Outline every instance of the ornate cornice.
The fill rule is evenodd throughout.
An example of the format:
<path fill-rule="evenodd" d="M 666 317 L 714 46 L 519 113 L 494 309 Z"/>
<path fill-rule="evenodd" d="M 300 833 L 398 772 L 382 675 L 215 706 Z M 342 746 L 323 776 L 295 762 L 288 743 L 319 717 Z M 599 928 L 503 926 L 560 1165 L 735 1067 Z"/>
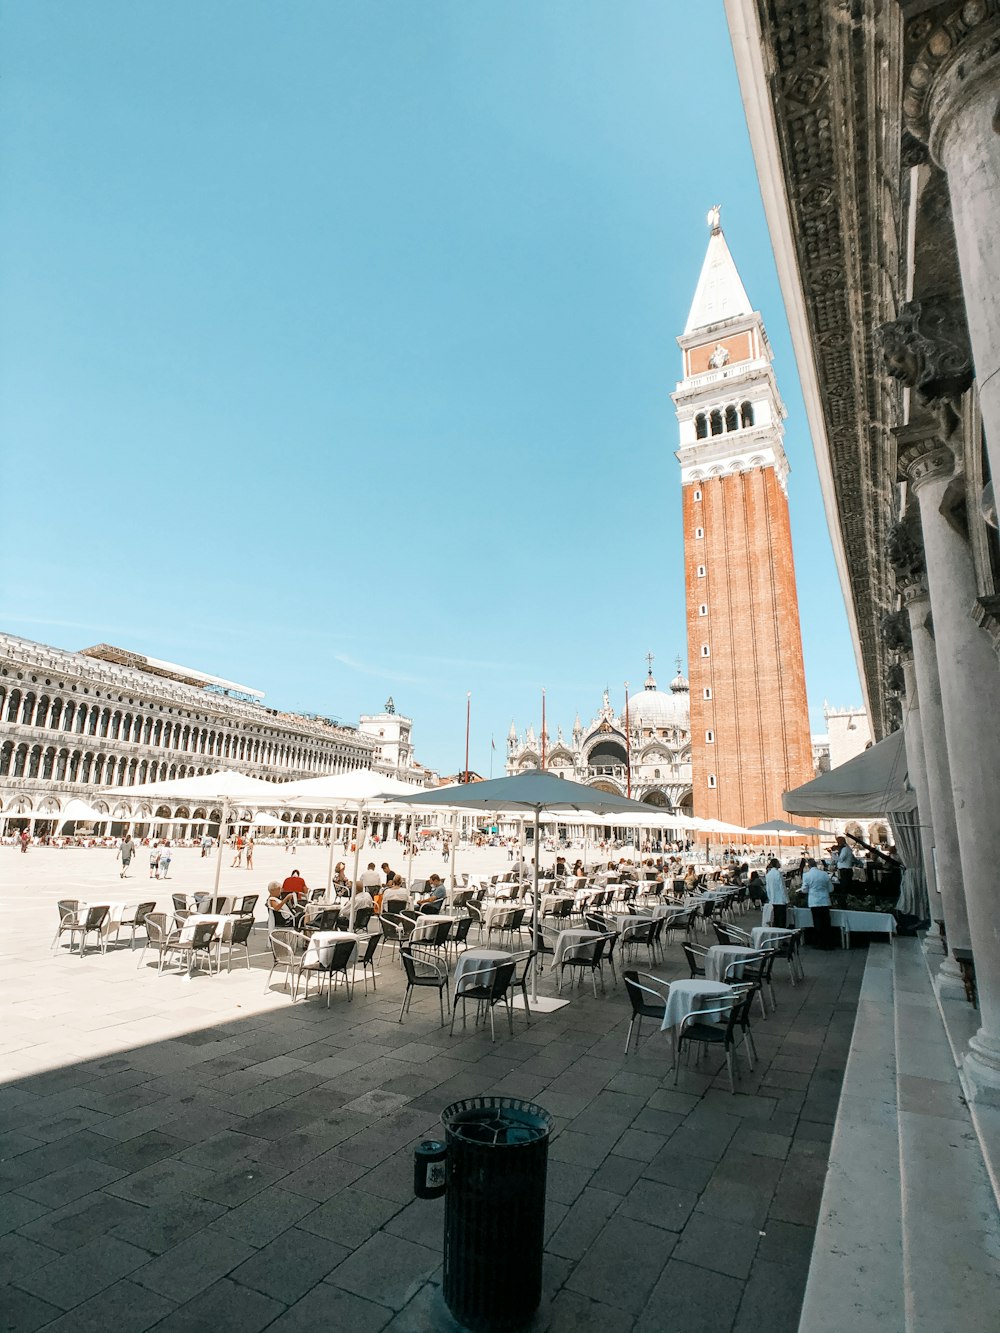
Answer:
<path fill-rule="evenodd" d="M 942 14 L 914 17 L 906 27 L 906 41 L 919 49 L 910 67 L 903 94 L 903 112 L 906 128 L 913 137 L 929 146 L 932 156 L 940 162 L 940 144 L 952 111 L 961 95 L 968 95 L 968 89 L 982 78 L 994 76 L 993 66 L 1000 63 L 1000 0 L 964 0 Z"/>

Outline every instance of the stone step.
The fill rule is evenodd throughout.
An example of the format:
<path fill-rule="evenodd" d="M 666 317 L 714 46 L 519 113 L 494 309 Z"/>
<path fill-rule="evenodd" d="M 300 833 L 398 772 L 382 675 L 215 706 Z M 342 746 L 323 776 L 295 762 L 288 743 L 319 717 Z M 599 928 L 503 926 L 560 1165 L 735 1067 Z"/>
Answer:
<path fill-rule="evenodd" d="M 1000 1321 L 1000 1217 L 978 1139 L 975 1134 L 920 942 L 915 938 L 898 938 L 893 945 L 894 1028 L 906 1333 L 937 1333 L 944 1328 L 961 1328 L 964 1333 L 993 1333 Z"/>
<path fill-rule="evenodd" d="M 891 951 L 883 947 L 872 947 L 869 952 L 840 1099 L 800 1324 L 800 1333 L 906 1333 L 903 1281 L 903 1254 L 897 1086 L 893 1014 L 894 994 Z"/>

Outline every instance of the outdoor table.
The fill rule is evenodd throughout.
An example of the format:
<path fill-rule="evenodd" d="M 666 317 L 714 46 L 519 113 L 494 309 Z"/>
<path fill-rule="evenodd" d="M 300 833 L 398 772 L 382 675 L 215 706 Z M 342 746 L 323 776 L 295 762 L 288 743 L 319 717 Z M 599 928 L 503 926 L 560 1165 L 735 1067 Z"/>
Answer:
<path fill-rule="evenodd" d="M 487 969 L 487 964 L 496 964 L 509 963 L 514 956 L 511 952 L 499 949 L 476 948 L 463 952 L 457 961 L 454 978 L 454 988 L 456 996 L 460 991 L 462 979 L 474 973 L 479 974 L 468 984 L 476 986 L 488 986 L 492 983 L 495 972 L 494 966 Z"/>
<path fill-rule="evenodd" d="M 706 979 L 718 982 L 725 980 L 727 968 L 734 964 L 739 964 L 738 968 L 734 969 L 733 979 L 738 979 L 742 974 L 742 964 L 760 956 L 760 950 L 755 948 L 728 944 L 715 944 L 708 949 L 705 959 L 705 971 Z"/>
<path fill-rule="evenodd" d="M 676 980 L 670 983 L 661 1030 L 671 1031 L 676 1055 L 677 1036 L 683 1019 L 687 1014 L 700 1009 L 711 1008 L 720 1000 L 732 995 L 733 989 L 731 985 L 705 979 Z"/>
<path fill-rule="evenodd" d="M 335 945 L 340 942 L 349 941 L 353 944 L 354 948 L 349 960 L 352 964 L 356 960 L 358 942 L 357 937 L 349 932 L 337 931 L 321 931 L 313 934 L 310 938 L 303 960 L 303 966 L 318 963 L 322 966 L 329 965 Z"/>
<path fill-rule="evenodd" d="M 181 943 L 189 943 L 194 937 L 195 927 L 201 924 L 212 923 L 216 925 L 215 940 L 221 940 L 224 924 L 229 921 L 237 919 L 231 914 L 205 914 L 193 913 L 183 924 L 179 938 Z"/>
<path fill-rule="evenodd" d="M 517 906 L 508 901 L 500 901 L 492 905 L 487 909 L 484 924 L 487 932 L 496 925 L 497 919 L 514 911 L 519 910 Z"/>
<path fill-rule="evenodd" d="M 891 913 L 882 913 L 832 908 L 830 916 L 831 925 L 837 927 L 841 933 L 843 947 L 850 947 L 850 935 L 852 930 L 861 933 L 881 933 L 894 934 L 896 930 L 896 921 Z M 799 928 L 811 928 L 813 924 L 811 909 L 789 907 L 786 916 L 789 923 Z M 771 919 L 771 904 L 765 904 L 762 913 L 763 924 L 768 925 Z"/>
<path fill-rule="evenodd" d="M 556 938 L 554 949 L 553 966 L 560 967 L 566 952 L 578 945 L 598 940 L 604 937 L 604 932 L 587 929 L 568 929 L 559 932 Z"/>
<path fill-rule="evenodd" d="M 652 913 L 625 914 L 620 914 L 613 918 L 617 925 L 617 930 L 622 931 L 629 927 L 633 927 L 643 924 L 652 922 L 655 918 Z"/>
<path fill-rule="evenodd" d="M 417 943 L 432 933 L 435 926 L 443 923 L 450 924 L 456 923 L 459 918 L 448 915 L 428 915 L 419 917 L 409 938 L 409 943 Z"/>
<path fill-rule="evenodd" d="M 769 926 L 758 926 L 751 929 L 751 939 L 755 948 L 768 948 L 774 946 L 781 946 L 790 937 L 794 937 L 796 931 L 784 928 Z"/>
<path fill-rule="evenodd" d="M 139 904 L 120 901 L 112 902 L 103 902 L 99 901 L 95 903 L 80 903 L 77 908 L 75 916 L 76 924 L 82 925 L 85 921 L 90 908 L 107 906 L 109 910 L 102 927 L 102 933 L 106 936 L 119 929 L 122 918 L 126 911 L 136 908 Z"/>

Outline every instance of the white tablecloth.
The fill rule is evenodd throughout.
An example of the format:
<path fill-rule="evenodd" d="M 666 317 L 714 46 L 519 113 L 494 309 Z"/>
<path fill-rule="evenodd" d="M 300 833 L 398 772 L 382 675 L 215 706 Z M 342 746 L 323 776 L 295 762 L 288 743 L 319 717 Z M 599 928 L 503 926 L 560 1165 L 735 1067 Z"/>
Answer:
<path fill-rule="evenodd" d="M 102 927 L 102 934 L 107 935 L 113 933 L 119 928 L 123 915 L 134 911 L 139 903 L 115 902 L 98 902 L 91 903 L 79 903 L 75 916 L 76 923 L 81 926 L 85 923 L 89 910 L 93 907 L 102 907 L 106 906 L 110 909 Z"/>
<path fill-rule="evenodd" d="M 201 924 L 212 923 L 216 926 L 214 938 L 219 939 L 222 935 L 225 922 L 237 919 L 231 914 L 200 914 L 196 913 L 191 915 L 183 925 L 180 934 L 180 943 L 188 943 L 193 940 L 196 926 Z"/>
<path fill-rule="evenodd" d="M 566 951 L 577 945 L 602 938 L 602 932 L 585 929 L 568 929 L 559 932 L 556 938 L 553 961 L 555 966 L 560 966 Z M 574 952 L 573 957 L 580 958 L 584 956 L 582 951 Z"/>
<path fill-rule="evenodd" d="M 730 980 L 738 979 L 742 974 L 742 962 L 758 956 L 760 951 L 752 947 L 732 945 L 715 944 L 708 949 L 705 959 L 705 969 L 706 979 L 719 982 L 725 979 L 726 968 L 735 963 L 741 964 L 734 972 Z"/>
<path fill-rule="evenodd" d="M 353 963 L 357 956 L 357 937 L 348 932 L 338 931 L 323 931 L 314 933 L 310 938 L 303 960 L 303 966 L 319 963 L 323 966 L 329 965 L 332 957 L 335 945 L 340 942 L 350 941 L 354 947 L 349 959 L 349 963 Z"/>
<path fill-rule="evenodd" d="M 757 948 L 766 948 L 781 944 L 796 932 L 787 929 L 769 926 L 757 926 L 752 929 L 751 934 L 752 943 Z"/>
<path fill-rule="evenodd" d="M 831 925 L 840 929 L 849 942 L 850 932 L 867 933 L 883 933 L 894 934 L 896 930 L 896 922 L 892 914 L 841 909 L 833 908 L 831 912 Z M 813 923 L 811 909 L 789 907 L 785 918 L 789 923 L 799 928 L 811 928 Z M 762 920 L 765 925 L 769 924 L 771 917 L 771 904 L 765 904 L 762 913 Z"/>
<path fill-rule="evenodd" d="M 493 904 L 487 908 L 485 919 L 485 926 L 488 932 L 491 928 L 499 928 L 500 919 L 519 909 L 508 902 L 502 901 Z"/>
<path fill-rule="evenodd" d="M 671 981 L 663 1020 L 661 1026 L 662 1030 L 678 1028 L 685 1015 L 695 1010 L 710 1007 L 720 999 L 732 994 L 732 987 L 726 984 L 701 979 Z M 717 1015 L 709 1021 L 720 1021 Z"/>
<path fill-rule="evenodd" d="M 510 962 L 513 956 L 509 951 L 485 948 L 468 950 L 462 953 L 457 962 L 454 975 L 455 994 L 459 992 L 463 978 L 467 978 L 466 984 L 472 986 L 484 986 L 492 983 L 495 968 L 486 965 Z"/>
<path fill-rule="evenodd" d="M 654 920 L 654 916 L 648 912 L 644 914 L 620 914 L 613 918 L 617 925 L 617 930 L 622 931 L 630 927 L 635 927 Z"/>
<path fill-rule="evenodd" d="M 427 938 L 433 933 L 434 927 L 440 924 L 454 924 L 459 918 L 448 915 L 431 915 L 419 917 L 410 936 L 410 942 L 416 943 Z"/>

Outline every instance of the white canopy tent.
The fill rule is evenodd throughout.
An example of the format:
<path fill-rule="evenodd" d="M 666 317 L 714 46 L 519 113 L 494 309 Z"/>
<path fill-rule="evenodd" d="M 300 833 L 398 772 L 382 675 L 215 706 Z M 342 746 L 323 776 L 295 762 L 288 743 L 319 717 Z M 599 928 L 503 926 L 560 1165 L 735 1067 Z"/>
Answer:
<path fill-rule="evenodd" d="M 131 800 L 180 800 L 220 805 L 222 816 L 218 844 L 214 893 L 218 895 L 222 862 L 222 851 L 229 814 L 233 806 L 272 806 L 283 803 L 283 785 L 268 782 L 230 770 L 222 770 L 216 773 L 195 775 L 180 779 L 103 789 L 102 796 Z M 166 822 L 153 815 L 153 822 Z"/>
<path fill-rule="evenodd" d="M 916 796 L 909 784 L 903 732 L 898 730 L 843 764 L 784 794 L 783 807 L 790 814 L 839 818 L 872 818 L 898 812 L 910 812 L 916 808 Z"/>
<path fill-rule="evenodd" d="M 395 804 L 398 797 L 413 795 L 421 790 L 398 779 L 379 774 L 372 770 L 357 770 L 348 773 L 331 775 L 288 784 L 284 791 L 283 807 L 292 810 L 333 811 L 343 809 L 351 809 L 357 812 L 359 828 L 355 841 L 355 852 L 352 882 L 356 886 L 358 875 L 358 865 L 363 838 L 362 815 L 375 807 L 384 812 L 389 804 Z M 327 890 L 332 886 L 334 842 L 331 836 L 330 842 Z M 355 908 L 352 894 L 350 917 L 353 926 Z"/>

